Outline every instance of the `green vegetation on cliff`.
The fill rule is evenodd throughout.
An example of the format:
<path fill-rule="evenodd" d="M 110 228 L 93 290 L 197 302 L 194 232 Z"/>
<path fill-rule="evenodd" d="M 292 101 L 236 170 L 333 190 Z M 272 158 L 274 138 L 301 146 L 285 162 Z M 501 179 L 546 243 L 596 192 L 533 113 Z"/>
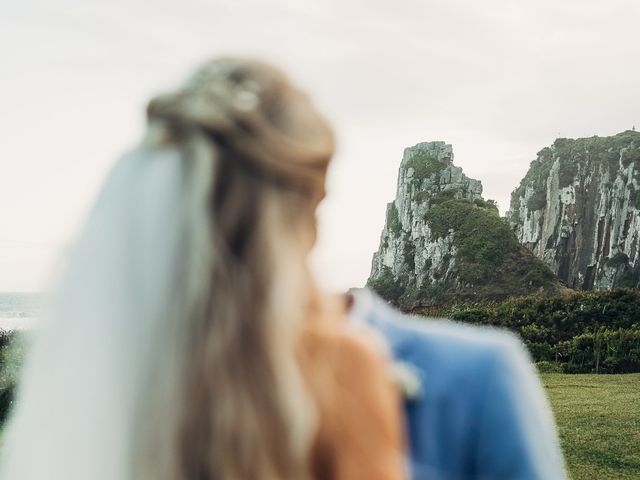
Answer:
<path fill-rule="evenodd" d="M 401 280 L 397 279 L 394 276 L 389 267 L 383 267 L 381 275 L 374 279 L 369 279 L 367 286 L 375 291 L 383 298 L 389 302 L 397 305 L 406 288 Z"/>
<path fill-rule="evenodd" d="M 518 238 L 540 258 L 544 260 L 568 287 L 584 290 L 610 290 L 615 288 L 640 286 L 640 265 L 637 254 L 640 241 L 637 224 L 640 199 L 640 132 L 626 131 L 612 136 L 571 139 L 559 138 L 550 146 L 541 150 L 518 187 L 512 192 L 509 221 Z M 611 262 L 611 258 L 620 253 L 625 254 L 624 261 Z"/>
<path fill-rule="evenodd" d="M 434 155 L 419 151 L 414 153 L 408 160 L 405 165 L 405 169 L 412 168 L 414 169 L 413 178 L 419 180 L 431 177 L 432 175 L 439 174 L 446 167 L 445 163 L 439 160 Z"/>
<path fill-rule="evenodd" d="M 555 277 L 547 267 L 520 244 L 508 225 L 499 215 L 494 203 L 486 202 L 481 206 L 476 202 L 472 203 L 465 200 L 454 199 L 437 204 L 424 215 L 431 229 L 433 238 L 444 237 L 452 233 L 453 241 L 458 253 L 458 271 L 460 280 L 463 284 L 475 287 L 489 294 L 489 289 L 498 294 L 510 290 L 516 295 L 541 289 L 556 290 Z"/>
<path fill-rule="evenodd" d="M 399 216 L 399 212 L 394 202 L 388 204 L 387 213 L 386 223 L 389 229 L 392 233 L 396 235 L 400 233 L 402 226 Z"/>
<path fill-rule="evenodd" d="M 507 225 L 499 216 L 497 210 L 480 207 L 465 200 L 449 200 L 436 205 L 425 214 L 425 219 L 429 224 L 434 238 L 444 237 L 452 230 L 454 237 L 454 244 L 463 258 L 481 267 L 483 274 L 491 275 L 494 268 L 501 265 L 505 254 L 518 250 L 519 244 Z"/>
<path fill-rule="evenodd" d="M 576 139 L 560 138 L 556 139 L 551 147 L 547 147 L 538 152 L 537 159 L 531 162 L 529 170 L 517 189 L 512 193 L 510 211 L 513 216 L 517 215 L 521 200 L 524 196 L 525 188 L 529 187 L 533 189 L 533 194 L 529 200 L 527 206 L 529 210 L 534 211 L 543 208 L 546 204 L 546 196 L 547 182 L 550 177 L 554 162 L 558 162 L 558 179 L 560 188 L 566 187 L 574 182 L 581 171 L 595 172 L 602 166 L 602 172 L 608 174 L 609 181 L 613 181 L 621 163 L 626 168 L 631 162 L 640 162 L 640 132 L 630 131 L 625 131 L 616 135 L 605 137 L 596 136 Z"/>
<path fill-rule="evenodd" d="M 520 244 L 504 219 L 500 218 L 495 201 L 478 199 L 472 201 L 455 198 L 457 190 L 451 189 L 431 194 L 428 199 L 430 207 L 423 218 L 430 228 L 433 241 L 452 235 L 455 257 L 447 254 L 443 258 L 442 266 L 446 269 L 451 264 L 454 278 L 416 286 L 410 275 L 415 267 L 416 249 L 410 240 L 406 239 L 402 253 L 404 267 L 408 269 L 409 275 L 395 274 L 386 266 L 377 277 L 369 280 L 368 286 L 378 292 L 383 298 L 404 309 L 446 303 L 454 298 L 465 299 L 501 299 L 510 296 L 537 293 L 553 294 L 559 290 L 560 286 L 551 271 Z M 396 207 L 392 203 L 387 212 L 387 225 L 390 230 L 399 233 Z M 446 271 L 436 272 L 444 278 Z"/>

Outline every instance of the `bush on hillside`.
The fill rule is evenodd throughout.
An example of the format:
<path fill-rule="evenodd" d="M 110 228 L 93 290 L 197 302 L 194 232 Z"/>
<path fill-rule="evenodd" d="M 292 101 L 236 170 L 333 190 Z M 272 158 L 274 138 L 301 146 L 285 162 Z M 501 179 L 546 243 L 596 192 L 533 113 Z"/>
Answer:
<path fill-rule="evenodd" d="M 640 372 L 640 290 L 621 289 L 609 292 L 581 292 L 568 296 L 539 297 L 535 296 L 510 299 L 500 302 L 489 302 L 470 305 L 450 305 L 430 313 L 473 324 L 499 326 L 517 333 L 522 339 L 536 362 L 551 362 L 567 373 L 619 373 Z"/>

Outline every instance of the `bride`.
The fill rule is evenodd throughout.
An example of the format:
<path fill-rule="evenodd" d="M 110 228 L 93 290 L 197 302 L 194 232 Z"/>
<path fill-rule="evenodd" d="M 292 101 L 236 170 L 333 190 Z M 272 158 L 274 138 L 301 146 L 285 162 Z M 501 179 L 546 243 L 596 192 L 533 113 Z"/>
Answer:
<path fill-rule="evenodd" d="M 111 172 L 75 246 L 46 320 L 36 334 L 25 366 L 14 413 L 3 438 L 1 477 L 14 480 L 216 479 L 241 480 L 309 479 L 392 480 L 403 478 L 403 447 L 399 399 L 390 381 L 380 349 L 346 326 L 346 308 L 318 292 L 305 260 L 315 241 L 315 209 L 324 195 L 325 175 L 334 145 L 332 132 L 305 95 L 290 85 L 281 72 L 262 62 L 223 58 L 204 65 L 180 90 L 153 98 L 148 106 L 148 130 L 142 144 L 119 160 Z"/>

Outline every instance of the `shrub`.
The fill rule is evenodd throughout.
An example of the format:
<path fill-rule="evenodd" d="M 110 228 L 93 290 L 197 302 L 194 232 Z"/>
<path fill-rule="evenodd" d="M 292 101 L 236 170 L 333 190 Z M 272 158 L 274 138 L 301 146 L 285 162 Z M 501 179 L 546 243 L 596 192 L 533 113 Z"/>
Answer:
<path fill-rule="evenodd" d="M 428 302 L 433 303 L 438 301 L 443 298 L 446 293 L 446 287 L 441 284 L 435 283 L 427 286 L 421 287 L 419 291 L 419 298 Z"/>
<path fill-rule="evenodd" d="M 535 363 L 538 372 L 543 373 L 563 373 L 564 371 L 563 365 L 557 362 L 553 362 L 544 360 L 546 361 L 539 361 Z"/>
<path fill-rule="evenodd" d="M 399 214 L 396 206 L 393 202 L 388 204 L 387 211 L 387 216 L 386 221 L 388 229 L 394 234 L 397 235 L 402 231 L 402 225 L 399 218 Z"/>
<path fill-rule="evenodd" d="M 532 211 L 540 210 L 546 207 L 546 191 L 538 191 L 531 196 L 527 202 L 527 208 Z"/>
<path fill-rule="evenodd" d="M 569 296 L 538 297 L 534 296 L 510 299 L 500 302 L 489 302 L 470 305 L 452 305 L 442 308 L 436 314 L 468 323 L 503 327 L 509 329 L 521 337 L 536 362 L 554 362 L 559 365 L 568 373 L 617 373 L 640 372 L 640 290 L 619 289 L 611 292 L 579 292 Z"/>
<path fill-rule="evenodd" d="M 617 282 L 617 287 L 622 288 L 637 288 L 640 281 L 640 275 L 637 271 L 627 270 L 622 274 Z"/>
<path fill-rule="evenodd" d="M 432 155 L 420 152 L 415 152 L 410 158 L 406 164 L 406 168 L 414 168 L 413 178 L 419 180 L 427 178 L 440 173 L 447 165 Z"/>
<path fill-rule="evenodd" d="M 584 333 L 572 339 L 565 348 L 566 361 L 565 372 L 570 373 L 628 373 L 640 371 L 640 328 L 627 330 L 621 329 L 615 330 L 601 329 L 588 333 Z"/>
<path fill-rule="evenodd" d="M 623 152 L 621 156 L 622 163 L 625 168 L 631 163 L 636 163 L 640 162 L 640 138 L 636 140 L 636 141 L 634 146 L 630 146 L 626 148 Z"/>
<path fill-rule="evenodd" d="M 429 190 L 422 190 L 417 192 L 414 196 L 414 200 L 420 203 L 421 203 L 425 202 L 431 198 L 432 194 L 433 193 Z"/>
<path fill-rule="evenodd" d="M 492 199 L 487 199 L 485 202 L 485 208 L 499 212 L 498 204 L 497 201 L 496 201 Z"/>
<path fill-rule="evenodd" d="M 632 206 L 637 209 L 640 209 L 640 191 L 637 189 L 632 185 L 628 186 L 630 187 L 629 204 Z"/>
<path fill-rule="evenodd" d="M 496 201 L 491 199 L 487 200 L 484 200 L 480 198 L 476 199 L 474 199 L 472 203 L 476 206 L 481 208 L 498 211 L 498 206 Z"/>
<path fill-rule="evenodd" d="M 432 234 L 432 238 L 444 237 L 448 234 L 450 229 L 456 230 L 460 228 L 468 217 L 473 207 L 467 200 L 451 200 L 447 199 L 438 203 L 429 210 L 425 215 L 425 219 L 429 224 Z"/>
<path fill-rule="evenodd" d="M 413 242 L 409 241 L 404 243 L 403 252 L 403 258 L 404 262 L 407 266 L 410 272 L 415 272 L 415 246 Z"/>
<path fill-rule="evenodd" d="M 403 284 L 400 280 L 395 278 L 390 268 L 385 266 L 383 267 L 381 275 L 374 279 L 368 279 L 367 286 L 375 291 L 384 299 L 393 303 L 397 303 L 401 295 L 405 292 L 405 288 Z"/>
<path fill-rule="evenodd" d="M 562 159 L 561 157 L 559 172 L 559 187 L 562 188 L 569 186 L 573 183 L 577 175 L 578 171 L 578 166 L 576 162 L 572 159 Z"/>
<path fill-rule="evenodd" d="M 21 334 L 11 331 L 6 331 L 0 330 L 0 425 L 4 423 L 10 413 L 13 406 L 15 388 L 17 383 L 24 356 L 23 341 Z"/>
<path fill-rule="evenodd" d="M 621 252 L 617 252 L 614 256 L 607 259 L 606 261 L 606 265 L 612 267 L 617 267 L 619 266 L 628 264 L 629 260 L 629 258 L 626 254 Z"/>

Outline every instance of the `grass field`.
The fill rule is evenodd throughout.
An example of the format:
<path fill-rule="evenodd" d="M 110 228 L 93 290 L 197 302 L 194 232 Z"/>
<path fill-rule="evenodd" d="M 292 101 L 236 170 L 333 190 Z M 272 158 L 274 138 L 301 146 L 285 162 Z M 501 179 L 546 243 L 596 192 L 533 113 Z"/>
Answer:
<path fill-rule="evenodd" d="M 571 480 L 640 480 L 640 373 L 620 375 L 558 374 L 542 374 L 542 378 L 553 407 Z"/>
<path fill-rule="evenodd" d="M 568 467 L 572 480 L 640 479 L 640 374 L 612 375 L 588 375 L 542 374 L 543 380 L 554 410 Z"/>

